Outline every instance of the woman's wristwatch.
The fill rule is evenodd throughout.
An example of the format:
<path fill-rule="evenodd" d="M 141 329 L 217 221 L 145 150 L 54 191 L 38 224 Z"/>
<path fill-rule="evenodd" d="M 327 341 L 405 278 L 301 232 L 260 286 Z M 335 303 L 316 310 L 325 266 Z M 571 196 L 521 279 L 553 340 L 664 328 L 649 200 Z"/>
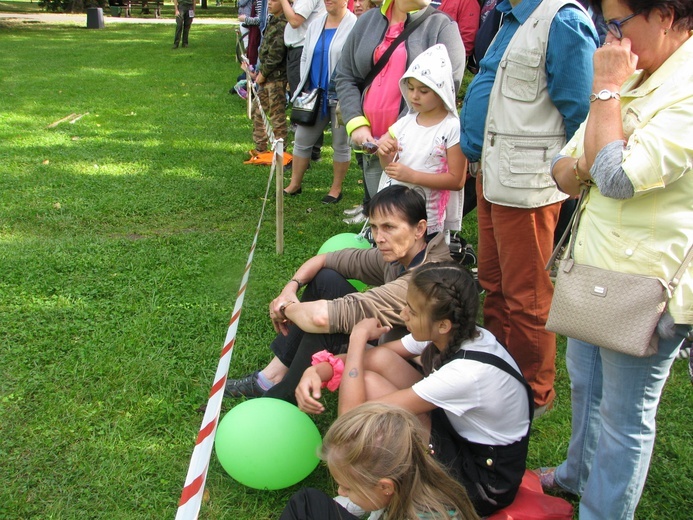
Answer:
<path fill-rule="evenodd" d="M 603 89 L 596 93 L 592 93 L 589 98 L 590 103 L 595 102 L 593 101 L 599 100 L 606 101 L 612 99 L 620 100 L 620 92 L 611 91 L 607 89 Z"/>

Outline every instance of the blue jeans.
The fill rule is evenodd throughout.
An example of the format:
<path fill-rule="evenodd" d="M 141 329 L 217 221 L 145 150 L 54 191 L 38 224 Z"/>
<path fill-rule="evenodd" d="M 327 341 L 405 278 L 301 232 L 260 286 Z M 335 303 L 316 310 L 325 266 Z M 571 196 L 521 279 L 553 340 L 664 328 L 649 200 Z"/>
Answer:
<path fill-rule="evenodd" d="M 639 358 L 622 354 L 569 338 L 566 359 L 571 384 L 572 430 L 567 459 L 556 469 L 555 481 L 563 488 L 580 496 L 579 520 L 606 519 L 632 519 L 643 490 L 652 454 L 655 436 L 655 418 L 662 390 L 679 346 L 688 327 L 677 325 L 675 338 L 659 341 L 659 351 L 651 357 Z"/>

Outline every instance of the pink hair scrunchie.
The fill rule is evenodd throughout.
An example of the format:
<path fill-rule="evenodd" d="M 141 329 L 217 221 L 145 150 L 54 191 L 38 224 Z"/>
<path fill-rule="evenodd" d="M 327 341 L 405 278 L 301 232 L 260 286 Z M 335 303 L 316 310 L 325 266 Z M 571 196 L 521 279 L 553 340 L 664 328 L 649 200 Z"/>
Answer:
<path fill-rule="evenodd" d="M 311 365 L 313 366 L 319 363 L 326 362 L 332 366 L 333 372 L 332 378 L 328 381 L 322 383 L 322 388 L 326 388 L 333 392 L 337 390 L 341 382 L 342 376 L 344 369 L 344 363 L 341 358 L 336 357 L 327 350 L 324 350 L 313 354 Z"/>

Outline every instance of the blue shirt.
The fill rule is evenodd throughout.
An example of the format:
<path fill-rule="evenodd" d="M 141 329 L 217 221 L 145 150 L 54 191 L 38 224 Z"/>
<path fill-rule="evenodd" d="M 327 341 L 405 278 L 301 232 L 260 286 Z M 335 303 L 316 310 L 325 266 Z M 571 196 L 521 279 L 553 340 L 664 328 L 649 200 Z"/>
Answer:
<path fill-rule="evenodd" d="M 322 105 L 320 113 L 322 118 L 328 113 L 328 98 L 327 94 L 330 81 L 329 58 L 329 53 L 331 44 L 337 29 L 334 28 L 330 29 L 324 29 L 315 47 L 311 64 L 309 83 L 310 90 L 320 87 L 324 93 L 321 99 Z"/>
<path fill-rule="evenodd" d="M 598 38 L 591 20 L 580 10 L 572 5 L 567 5 L 560 9 L 551 24 L 548 40 L 546 62 L 547 84 L 549 96 L 563 118 L 566 131 L 566 140 L 569 140 L 586 117 L 589 109 L 589 98 L 592 88 L 593 69 L 592 58 L 598 44 Z M 501 58 L 520 25 L 524 23 L 542 0 L 523 0 L 513 8 L 509 0 L 504 0 L 495 7 L 504 14 L 503 24 L 480 64 L 478 73 L 468 88 L 460 114 L 461 124 L 460 146 L 470 162 L 480 161 L 489 99 Z"/>

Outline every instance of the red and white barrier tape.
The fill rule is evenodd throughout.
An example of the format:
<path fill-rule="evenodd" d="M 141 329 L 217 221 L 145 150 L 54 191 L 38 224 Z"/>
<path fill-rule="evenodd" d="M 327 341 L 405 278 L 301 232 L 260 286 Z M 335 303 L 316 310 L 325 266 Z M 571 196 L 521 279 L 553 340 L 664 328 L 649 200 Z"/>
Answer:
<path fill-rule="evenodd" d="M 275 145 L 275 151 L 266 189 L 260 216 L 232 314 L 229 326 L 212 387 L 206 409 L 194 448 L 176 516 L 176 520 L 193 520 L 197 518 L 201 506 L 205 483 L 221 409 L 223 394 L 229 368 L 250 271 L 262 221 L 267 203 L 270 186 L 277 164 L 283 162 L 283 143 L 278 141 Z"/>

